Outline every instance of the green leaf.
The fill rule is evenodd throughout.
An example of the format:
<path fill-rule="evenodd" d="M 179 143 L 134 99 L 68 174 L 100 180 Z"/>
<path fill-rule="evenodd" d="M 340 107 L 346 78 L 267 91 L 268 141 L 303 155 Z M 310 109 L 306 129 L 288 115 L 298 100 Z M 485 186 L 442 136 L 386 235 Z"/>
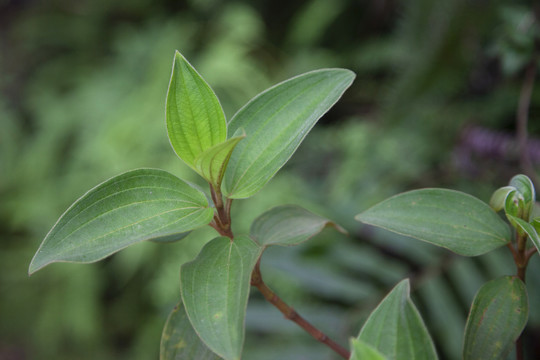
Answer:
<path fill-rule="evenodd" d="M 221 359 L 204 344 L 194 330 L 188 318 L 182 303 L 180 302 L 172 311 L 169 316 L 166 323 L 162 334 L 160 348 L 160 360 L 183 360 L 187 359 L 208 360 L 217 360 Z"/>
<path fill-rule="evenodd" d="M 173 240 L 182 237 L 184 233 L 209 223 L 213 216 L 213 210 L 209 206 L 204 194 L 166 171 L 153 169 L 140 169 L 130 171 L 110 179 L 92 189 L 75 202 L 62 216 L 46 236 L 28 268 L 30 274 L 53 262 L 67 262 L 90 263 L 104 258 L 132 244 L 145 240 Z"/>
<path fill-rule="evenodd" d="M 540 237 L 535 227 L 531 224 L 527 222 L 522 219 L 508 215 L 507 216 L 512 224 L 516 226 L 520 231 L 522 233 L 526 233 L 540 254 Z"/>
<path fill-rule="evenodd" d="M 240 140 L 241 140 L 246 136 L 244 135 L 240 136 L 234 137 L 209 149 L 198 155 L 194 162 L 195 168 L 200 175 L 217 189 L 219 189 L 232 152 Z"/>
<path fill-rule="evenodd" d="M 225 237 L 218 237 L 209 242 L 194 261 L 184 264 L 181 269 L 181 291 L 186 311 L 195 330 L 208 347 L 220 356 L 227 360 L 233 360 L 240 359 L 244 340 L 244 322 L 250 286 L 251 273 L 263 249 L 247 236 L 239 236 L 232 241 Z"/>
<path fill-rule="evenodd" d="M 387 295 L 379 305 L 371 314 L 360 332 L 358 339 L 372 346 L 389 359 L 437 359 L 437 355 L 433 343 L 418 311 L 410 298 L 410 287 L 409 280 L 405 279 L 396 285 L 394 289 Z"/>
<path fill-rule="evenodd" d="M 376 349 L 369 345 L 364 342 L 357 339 L 351 339 L 351 355 L 349 360 L 386 360 L 386 358 Z"/>
<path fill-rule="evenodd" d="M 513 177 L 508 185 L 515 187 L 520 193 L 523 197 L 524 205 L 524 211 L 525 219 L 529 221 L 529 217 L 532 212 L 536 198 L 534 186 L 530 178 L 524 175 L 520 174 Z"/>
<path fill-rule="evenodd" d="M 510 228 L 488 205 L 473 196 L 457 191 L 442 189 L 421 189 L 399 194 L 384 201 L 356 216 L 356 220 L 383 228 L 396 233 L 415 238 L 446 248 L 458 254 L 472 256 L 483 254 L 508 243 L 511 237 Z"/>
<path fill-rule="evenodd" d="M 507 216 L 521 216 L 523 209 L 523 198 L 521 194 L 516 190 L 511 190 L 508 194 L 505 200 L 504 211 Z"/>
<path fill-rule="evenodd" d="M 170 236 L 166 236 L 154 239 L 150 239 L 151 242 L 158 243 L 172 243 L 183 239 L 188 236 L 191 232 L 192 231 L 190 231 L 180 234 L 174 234 Z"/>
<path fill-rule="evenodd" d="M 493 194 L 490 200 L 489 204 L 496 212 L 500 211 L 505 208 L 506 200 L 509 195 L 511 192 L 516 190 L 516 188 L 512 186 L 506 186 L 496 190 Z"/>
<path fill-rule="evenodd" d="M 230 198 L 247 198 L 258 192 L 288 160 L 320 117 L 332 107 L 351 84 L 355 76 L 353 72 L 343 69 L 324 69 L 311 72 L 292 78 L 273 87 L 256 96 L 235 115 L 229 124 L 229 131 L 234 132 L 242 128 L 247 134 L 247 138 L 237 146 L 232 155 L 224 180 L 224 193 Z"/>
<path fill-rule="evenodd" d="M 464 360 L 499 359 L 505 359 L 514 346 L 516 340 L 526 325 L 528 316 L 528 303 L 525 285 L 519 278 L 512 276 L 505 276 L 485 283 L 474 298 L 466 325 L 463 355 Z"/>
<path fill-rule="evenodd" d="M 265 246 L 272 245 L 283 245 L 287 246 L 296 245 L 309 239 L 323 230 L 325 227 L 332 226 L 340 231 L 347 232 L 338 225 L 329 220 L 316 215 L 301 207 L 294 205 L 285 205 L 275 207 L 259 216 L 252 224 L 250 232 L 252 238 L 261 245 Z"/>
<path fill-rule="evenodd" d="M 227 134 L 226 120 L 220 104 L 215 94 L 211 88 L 191 65 L 180 53 L 176 51 L 167 97 L 166 108 L 166 119 L 168 135 L 172 146 L 177 155 L 188 165 L 194 168 L 194 162 L 198 155 L 218 144 L 225 142 Z"/>

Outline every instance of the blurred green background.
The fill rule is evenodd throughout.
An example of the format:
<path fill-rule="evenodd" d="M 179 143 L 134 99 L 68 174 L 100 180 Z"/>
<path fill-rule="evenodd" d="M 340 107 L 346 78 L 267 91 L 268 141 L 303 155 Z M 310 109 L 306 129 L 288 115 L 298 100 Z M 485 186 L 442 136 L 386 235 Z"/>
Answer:
<path fill-rule="evenodd" d="M 498 275 L 515 273 L 511 257 L 503 250 L 478 258 L 462 258 L 432 246 L 363 226 L 353 220 L 354 215 L 389 196 L 408 189 L 433 186 L 465 190 L 485 201 L 515 173 L 522 172 L 516 139 L 516 110 L 526 70 L 538 65 L 538 3 L 534 1 L 326 0 L 296 1 L 275 0 L 235 1 L 203 0 L 178 1 L 164 0 L 71 1 L 0 0 L 0 360 L 49 359 L 158 359 L 160 333 L 167 316 L 179 298 L 178 270 L 216 233 L 210 228 L 198 230 L 181 242 L 164 245 L 141 243 L 93 265 L 53 264 L 29 278 L 26 268 L 44 236 L 64 210 L 89 188 L 123 171 L 139 167 L 161 168 L 204 186 L 174 154 L 167 140 L 164 118 L 165 97 L 175 48 L 182 52 L 215 89 L 229 119 L 248 99 L 273 84 L 300 73 L 323 67 L 346 67 L 356 72 L 358 78 L 342 99 L 316 126 L 291 160 L 256 197 L 233 204 L 235 233 L 246 231 L 252 219 L 275 204 L 296 203 L 339 222 L 351 233 L 347 237 L 328 230 L 301 247 L 269 249 L 261 266 L 268 284 L 308 319 L 346 346 L 350 337 L 357 334 L 368 313 L 401 278 L 411 277 L 414 299 L 432 333 L 441 359 L 459 359 L 467 308 L 481 283 Z M 254 293 L 248 309 L 245 359 L 333 359 L 337 358 Z M 527 275 L 532 309 L 525 337 L 526 358 L 540 358 L 540 288 L 540 259 L 534 256 Z M 528 152 L 535 168 L 540 170 L 540 85 L 532 92 Z"/>

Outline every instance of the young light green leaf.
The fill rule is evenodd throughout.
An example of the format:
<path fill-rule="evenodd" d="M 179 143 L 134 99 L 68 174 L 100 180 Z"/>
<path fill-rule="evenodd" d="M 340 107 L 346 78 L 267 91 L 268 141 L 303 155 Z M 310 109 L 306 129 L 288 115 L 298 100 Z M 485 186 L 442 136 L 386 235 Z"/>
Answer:
<path fill-rule="evenodd" d="M 508 185 L 515 187 L 523 197 L 524 207 L 524 218 L 529 221 L 529 217 L 532 212 L 536 198 L 534 186 L 530 178 L 525 175 L 520 174 L 513 177 Z"/>
<path fill-rule="evenodd" d="M 295 205 L 285 205 L 275 207 L 259 216 L 252 224 L 250 232 L 251 237 L 258 243 L 263 246 L 276 245 L 283 245 L 287 246 L 296 245 L 305 241 L 322 231 L 325 227 L 332 226 L 342 232 L 346 232 L 342 227 L 331 221 L 314 214 L 303 208 Z"/>
<path fill-rule="evenodd" d="M 490 281 L 483 285 L 474 298 L 466 325 L 463 353 L 464 360 L 505 359 L 513 347 L 514 343 L 521 333 L 526 324 L 528 316 L 528 303 L 525 285 L 519 278 L 512 276 L 506 276 Z"/>
<path fill-rule="evenodd" d="M 531 224 L 532 224 L 535 229 L 536 229 L 537 233 L 540 233 L 540 217 L 535 217 L 537 218 L 534 218 Z"/>
<path fill-rule="evenodd" d="M 370 315 L 359 334 L 358 339 L 372 346 L 389 359 L 426 359 L 428 360 L 437 359 L 437 355 L 433 343 L 418 311 L 410 298 L 410 287 L 409 280 L 405 279 L 396 285 L 394 289 L 390 292 Z"/>
<path fill-rule="evenodd" d="M 229 131 L 233 132 L 243 127 L 247 135 L 246 139 L 237 146 L 232 155 L 224 180 L 224 193 L 231 198 L 247 198 L 258 192 L 288 160 L 320 117 L 332 107 L 351 84 L 355 76 L 353 72 L 343 69 L 324 69 L 307 73 L 293 78 L 279 84 L 265 91 L 254 98 L 237 113 L 229 123 Z"/>
<path fill-rule="evenodd" d="M 458 254 L 468 256 L 474 256 L 482 254 L 504 245 L 510 241 L 511 234 L 509 226 L 486 204 L 473 196 L 457 191 L 442 189 L 421 189 L 400 194 L 383 201 L 355 217 L 358 221 L 377 226 L 396 233 L 415 238 L 446 248 Z"/>
<path fill-rule="evenodd" d="M 75 202 L 62 216 L 46 236 L 28 268 L 30 274 L 53 262 L 69 262 L 88 263 L 100 260 L 134 243 L 146 240 L 173 240 L 182 237 L 184 233 L 209 223 L 213 216 L 213 210 L 209 206 L 204 194 L 166 171 L 153 169 L 140 169 L 130 171 L 110 179 L 92 189 Z"/>
<path fill-rule="evenodd" d="M 507 216 L 521 216 L 523 212 L 524 207 L 523 198 L 521 194 L 516 190 L 510 191 L 505 200 L 504 211 Z"/>
<path fill-rule="evenodd" d="M 507 216 L 511 223 L 519 229 L 521 233 L 526 233 L 540 254 L 540 237 L 538 233 L 536 228 L 531 224 L 527 222 L 522 219 L 508 215 Z"/>
<path fill-rule="evenodd" d="M 182 302 L 180 302 L 171 312 L 163 329 L 160 346 L 160 360 L 183 360 L 187 359 L 208 360 L 218 360 L 222 359 L 213 352 L 202 342 L 189 321 Z"/>
<path fill-rule="evenodd" d="M 351 355 L 349 360 L 387 360 L 378 350 L 362 341 L 357 339 L 351 339 Z"/>
<path fill-rule="evenodd" d="M 234 137 L 214 146 L 198 155 L 194 162 L 195 168 L 200 175 L 217 189 L 220 189 L 222 179 L 226 169 L 232 152 L 240 140 L 242 140 L 246 135 Z"/>
<path fill-rule="evenodd" d="M 215 94 L 211 88 L 191 65 L 180 53 L 176 51 L 167 97 L 166 108 L 166 119 L 168 135 L 172 146 L 177 155 L 190 167 L 194 168 L 194 162 L 198 155 L 210 148 L 225 141 L 227 136 L 226 120 L 220 104 Z"/>
<path fill-rule="evenodd" d="M 212 351 L 227 360 L 240 360 L 244 339 L 244 322 L 250 286 L 251 273 L 263 249 L 247 236 L 240 236 L 232 240 L 225 237 L 215 238 L 206 245 L 195 260 L 182 266 L 180 278 L 182 298 L 190 321 L 198 335 Z"/>
<path fill-rule="evenodd" d="M 498 189 L 494 192 L 490 200 L 489 204 L 496 212 L 500 211 L 505 208 L 506 200 L 507 198 L 511 192 L 516 190 L 516 188 L 512 186 L 506 186 Z"/>

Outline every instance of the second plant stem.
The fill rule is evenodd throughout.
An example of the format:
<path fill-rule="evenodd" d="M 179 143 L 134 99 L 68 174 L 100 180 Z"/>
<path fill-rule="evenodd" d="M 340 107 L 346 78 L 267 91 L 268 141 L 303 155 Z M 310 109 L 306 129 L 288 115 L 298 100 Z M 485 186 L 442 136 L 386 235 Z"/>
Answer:
<path fill-rule="evenodd" d="M 324 333 L 306 320 L 295 311 L 292 307 L 287 304 L 278 296 L 264 283 L 260 270 L 260 257 L 251 275 L 251 285 L 257 288 L 269 303 L 276 307 L 284 316 L 287 319 L 296 323 L 317 340 L 330 348 L 345 359 L 349 359 L 350 355 L 349 351 L 331 339 Z M 223 198 L 221 192 L 210 185 L 212 199 L 216 208 L 216 212 L 212 221 L 210 224 L 220 235 L 228 237 L 233 241 L 234 237 L 231 227 L 231 219 L 230 212 L 232 200 L 228 198 L 223 203 Z"/>

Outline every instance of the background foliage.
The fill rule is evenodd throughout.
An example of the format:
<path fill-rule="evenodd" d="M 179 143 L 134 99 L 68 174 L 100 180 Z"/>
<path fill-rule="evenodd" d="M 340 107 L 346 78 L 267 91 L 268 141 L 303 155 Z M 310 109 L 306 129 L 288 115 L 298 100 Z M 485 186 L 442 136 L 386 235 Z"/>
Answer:
<path fill-rule="evenodd" d="M 520 171 L 515 136 L 515 115 L 525 68 L 535 56 L 534 42 L 540 33 L 534 19 L 533 1 L 355 1 L 351 0 L 271 1 L 65 1 L 0 1 L 0 359 L 157 359 L 161 330 L 169 312 L 179 299 L 179 265 L 193 258 L 214 232 L 210 227 L 172 245 L 139 244 L 95 265 L 56 264 L 28 278 L 26 269 L 34 251 L 60 214 L 86 190 L 109 177 L 136 167 L 162 168 L 191 181 L 199 181 L 172 152 L 165 133 L 164 106 L 174 50 L 179 48 L 214 88 L 229 119 L 248 99 L 276 82 L 319 67 L 346 67 L 356 72 L 358 78 L 342 100 L 317 125 L 289 163 L 253 200 L 235 203 L 235 233 L 247 232 L 251 220 L 272 206 L 286 203 L 298 204 L 341 223 L 351 234 L 347 237 L 329 229 L 301 247 L 269 249 L 262 265 L 267 283 L 302 314 L 346 346 L 349 336 L 356 335 L 368 313 L 401 278 L 411 277 L 412 296 L 432 333 L 441 359 L 459 358 L 467 310 L 480 284 L 496 276 L 514 273 L 512 261 L 504 250 L 478 258 L 462 258 L 423 243 L 360 226 L 352 217 L 371 205 L 398 192 L 431 185 L 466 191 L 487 202 L 491 193 Z M 333 355 L 283 318 L 256 293 L 249 303 L 245 359 L 331 359 Z M 537 169 L 540 164 L 540 91 L 537 85 L 532 94 L 528 150 Z M 539 357 L 540 313 L 532 310 L 524 339 L 528 358 Z M 530 263 L 527 283 L 531 304 L 540 303 L 540 262 L 537 255 Z"/>

